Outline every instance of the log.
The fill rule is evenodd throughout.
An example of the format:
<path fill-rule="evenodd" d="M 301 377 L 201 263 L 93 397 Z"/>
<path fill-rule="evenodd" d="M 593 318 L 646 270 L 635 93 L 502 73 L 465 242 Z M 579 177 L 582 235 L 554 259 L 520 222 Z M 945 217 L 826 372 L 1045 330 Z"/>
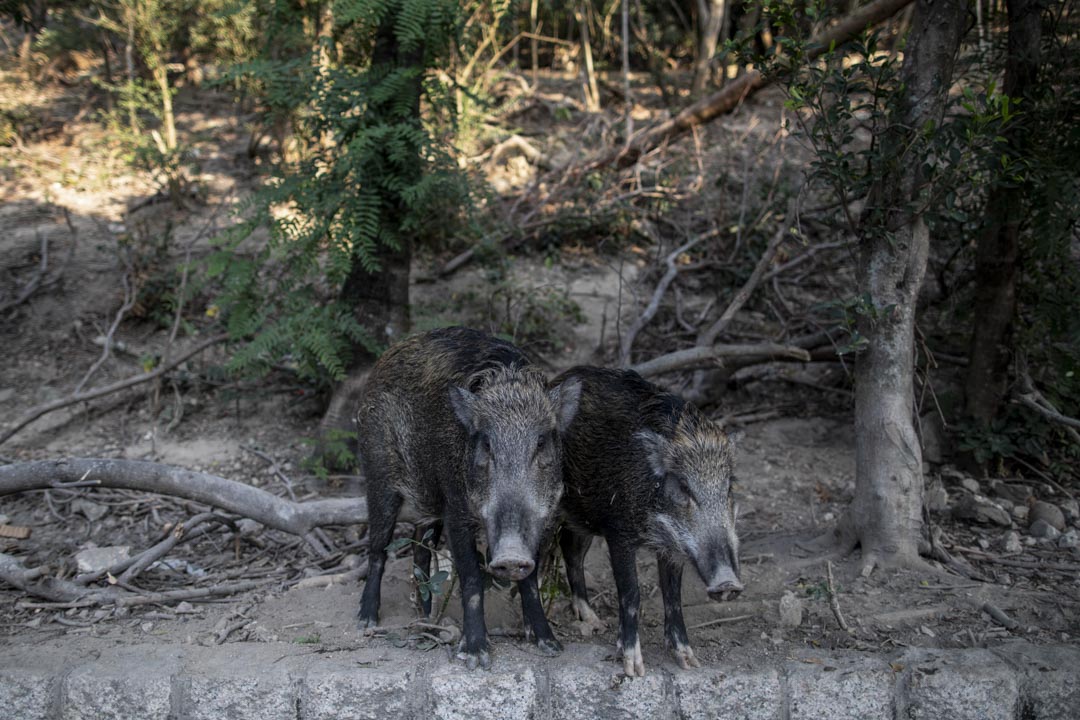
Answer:
<path fill-rule="evenodd" d="M 16 493 L 37 490 L 96 487 L 145 491 L 183 498 L 208 505 L 255 520 L 269 527 L 303 537 L 319 526 L 360 523 L 367 521 L 366 498 L 337 498 L 294 503 L 255 487 L 209 474 L 146 461 L 86 458 L 72 458 L 19 463 L 0 467 L 0 496 Z"/>

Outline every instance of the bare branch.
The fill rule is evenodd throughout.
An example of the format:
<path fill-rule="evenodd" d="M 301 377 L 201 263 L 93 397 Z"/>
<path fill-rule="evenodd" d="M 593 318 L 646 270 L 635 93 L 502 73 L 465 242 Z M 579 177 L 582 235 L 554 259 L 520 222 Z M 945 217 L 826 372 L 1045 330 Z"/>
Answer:
<path fill-rule="evenodd" d="M 757 70 L 750 70 L 721 90 L 689 106 L 672 118 L 645 130 L 624 147 L 611 150 L 584 167 L 586 172 L 614 163 L 622 169 L 637 163 L 639 158 L 666 143 L 678 138 L 695 127 L 704 124 L 736 109 L 745 98 L 775 81 L 774 77 L 767 78 Z M 806 50 L 806 61 L 813 61 L 831 48 L 848 41 L 867 28 L 890 17 L 911 3 L 913 0 L 877 0 L 854 11 L 811 39 Z"/>
<path fill-rule="evenodd" d="M 632 348 L 637 335 L 651 321 L 658 311 L 663 298 L 667 290 L 684 266 L 679 265 L 678 258 L 704 240 L 715 235 L 716 231 L 700 235 L 677 248 L 666 257 L 667 270 L 657 285 L 650 301 L 642 313 L 627 331 L 622 340 L 618 364 L 621 368 L 629 366 Z"/>
<path fill-rule="evenodd" d="M 223 333 L 209 338 L 167 363 L 163 363 L 150 372 L 120 381 L 92 390 L 81 393 L 75 393 L 67 397 L 37 406 L 28 411 L 11 427 L 0 435 L 0 444 L 4 443 L 24 427 L 44 415 L 71 405 L 99 398 L 130 387 L 151 381 L 212 346 L 223 342 L 228 339 L 228 334 Z"/>
<path fill-rule="evenodd" d="M 114 336 L 124 316 L 134 305 L 136 298 L 137 290 L 134 286 L 133 279 L 130 263 L 125 263 L 126 266 L 121 276 L 124 296 L 121 306 L 117 311 L 111 324 L 101 343 L 102 352 L 98 359 L 94 362 L 73 390 L 74 395 L 79 394 L 87 382 L 108 359 L 115 342 Z"/>
<path fill-rule="evenodd" d="M 1080 443 L 1080 433 L 1077 433 L 1076 428 L 1080 428 L 1080 421 L 1064 415 L 1050 407 L 1046 407 L 1038 402 L 1033 394 L 1027 393 L 1016 396 L 1019 403 L 1037 412 L 1047 418 L 1053 421 L 1066 426 L 1066 430 L 1070 433 L 1075 442 Z"/>
<path fill-rule="evenodd" d="M 736 294 L 720 317 L 699 336 L 697 345 L 707 347 L 713 345 L 717 337 L 725 330 L 739 310 L 743 307 L 761 280 L 767 267 L 775 256 L 780 244 L 786 237 L 790 228 L 790 219 L 794 217 L 794 200 L 792 200 L 785 222 L 779 226 L 757 263 L 750 276 Z"/>
<path fill-rule="evenodd" d="M 0 305 L 0 314 L 21 304 L 30 298 L 42 284 L 48 270 L 48 255 L 49 249 L 48 236 L 37 228 L 36 233 L 40 243 L 40 260 L 38 270 L 13 300 Z"/>
<path fill-rule="evenodd" d="M 809 362 L 811 358 L 807 350 L 797 346 L 767 343 L 756 345 L 717 345 L 709 347 L 694 347 L 669 353 L 633 366 L 633 370 L 644 376 L 651 376 L 678 370 L 706 368 L 727 365 L 738 367 L 766 360 L 780 360 L 784 359 Z M 724 359 L 732 359 L 736 362 L 724 363 Z"/>

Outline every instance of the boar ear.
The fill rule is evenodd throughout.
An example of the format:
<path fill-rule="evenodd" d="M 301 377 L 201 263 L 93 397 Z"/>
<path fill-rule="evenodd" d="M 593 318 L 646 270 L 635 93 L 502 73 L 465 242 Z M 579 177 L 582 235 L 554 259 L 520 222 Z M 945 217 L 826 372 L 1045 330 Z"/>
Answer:
<path fill-rule="evenodd" d="M 557 428 L 560 433 L 565 433 L 577 412 L 579 406 L 582 387 L 579 378 L 569 378 L 558 386 L 549 390 L 549 396 L 556 412 L 557 420 Z"/>
<path fill-rule="evenodd" d="M 744 431 L 740 430 L 727 433 L 728 442 L 730 443 L 732 447 L 738 447 L 743 441 L 745 437 Z"/>
<path fill-rule="evenodd" d="M 669 472 L 668 451 L 670 444 L 668 440 L 654 431 L 646 429 L 638 432 L 635 436 L 645 450 L 649 467 L 654 476 L 658 478 L 665 477 Z"/>
<path fill-rule="evenodd" d="M 475 429 L 475 410 L 476 396 L 471 392 L 464 388 L 456 386 L 451 386 L 449 390 L 449 396 L 450 402 L 455 414 L 460 422 L 472 433 Z"/>

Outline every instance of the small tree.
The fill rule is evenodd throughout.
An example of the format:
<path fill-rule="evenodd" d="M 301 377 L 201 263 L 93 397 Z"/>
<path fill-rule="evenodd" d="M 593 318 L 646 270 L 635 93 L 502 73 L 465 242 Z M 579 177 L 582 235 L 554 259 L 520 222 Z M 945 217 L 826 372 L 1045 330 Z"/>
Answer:
<path fill-rule="evenodd" d="M 460 180 L 449 169 L 448 155 L 420 110 L 425 94 L 435 112 L 447 109 L 448 95 L 427 73 L 445 61 L 453 44 L 456 4 L 445 0 L 353 0 L 335 4 L 333 37 L 325 23 L 320 24 L 312 58 L 306 62 L 284 61 L 293 79 L 285 92 L 296 93 L 297 128 L 306 140 L 298 160 L 282 162 L 248 208 L 249 216 L 224 238 L 224 251 L 216 256 L 212 271 L 225 277 L 221 304 L 235 338 L 248 340 L 232 360 L 237 371 L 263 370 L 289 355 L 301 374 L 323 385 L 343 380 L 351 369 L 361 367 L 408 328 L 408 281 L 412 247 L 445 226 L 461 194 Z M 270 228 L 270 240 L 251 258 L 240 252 L 240 245 L 260 226 Z M 248 68 L 257 78 L 272 79 L 284 65 L 265 60 Z M 337 62 L 321 45 L 335 41 L 347 50 Z"/>
<path fill-rule="evenodd" d="M 903 65 L 897 70 L 887 54 L 879 52 L 874 34 L 855 47 L 859 61 L 846 64 L 830 61 L 831 51 L 820 64 L 807 65 L 788 86 L 789 106 L 798 111 L 817 154 L 811 175 L 832 189 L 859 244 L 856 271 L 859 292 L 847 305 L 855 314 L 852 340 L 847 349 L 858 353 L 855 368 L 856 486 L 853 502 L 829 541 L 837 540 L 845 551 L 861 545 L 864 574 L 876 567 L 920 566 L 923 484 L 921 446 L 915 430 L 914 368 L 916 304 L 925 271 L 930 244 L 929 217 L 940 200 L 940 190 L 955 181 L 972 133 L 962 137 L 943 121 L 964 26 L 964 5 L 954 0 L 917 0 L 912 26 L 904 45 Z M 768 8 L 775 21 L 795 32 L 798 26 L 791 5 L 781 2 Z M 795 36 L 782 39 L 785 63 L 800 65 L 806 46 Z M 868 115 L 874 138 L 868 147 L 856 141 L 857 108 Z M 852 199 L 867 198 L 861 217 L 851 211 Z M 820 5 L 806 10 L 814 20 L 820 19 Z"/>

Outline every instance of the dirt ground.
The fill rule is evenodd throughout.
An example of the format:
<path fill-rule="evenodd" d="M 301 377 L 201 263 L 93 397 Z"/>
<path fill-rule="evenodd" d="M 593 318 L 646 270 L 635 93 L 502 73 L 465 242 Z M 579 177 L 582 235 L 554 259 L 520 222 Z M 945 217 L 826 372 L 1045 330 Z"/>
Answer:
<path fill-rule="evenodd" d="M 711 603 L 694 573 L 685 575 L 684 606 L 692 644 L 702 661 L 788 655 L 794 648 L 848 648 L 872 653 L 898 646 L 986 647 L 1015 634 L 1035 643 L 1075 642 L 1080 632 L 1080 552 L 1076 547 L 1076 503 L 1046 483 L 1021 478 L 975 479 L 945 464 L 926 468 L 936 502 L 929 513 L 936 540 L 988 581 L 939 574 L 881 573 L 860 577 L 858 554 L 833 560 L 835 596 L 851 631 L 842 631 L 829 604 L 825 560 L 806 544 L 837 522 L 853 494 L 854 456 L 850 385 L 839 365 L 824 367 L 820 383 L 796 385 L 771 377 L 739 384 L 715 411 L 715 415 L 758 413 L 770 419 L 748 423 L 737 463 L 744 592 L 734 603 Z M 172 231 L 164 265 L 209 251 L 206 241 L 228 218 L 211 203 L 180 213 L 159 202 L 125 217 L 125 208 L 154 191 L 95 143 L 85 108 L 71 106 L 61 128 L 32 145 L 0 149 L 0 297 L 11 297 L 38 267 L 43 236 L 55 261 L 43 289 L 0 317 L 0 425 L 5 427 L 32 405 L 67 395 L 102 352 L 93 339 L 105 333 L 123 296 L 117 237 Z M 363 566 L 366 542 L 363 525 L 326 530 L 337 551 L 329 560 L 317 561 L 299 540 L 272 530 L 235 531 L 224 526 L 180 547 L 136 580 L 142 591 L 197 587 L 243 578 L 261 581 L 258 590 L 209 602 L 140 606 L 129 609 L 58 607 L 0 585 L 0 636 L 4 643 L 56 642 L 72 648 L 137 642 L 192 643 L 283 641 L 332 647 L 390 643 L 430 650 L 435 643 L 407 625 L 416 618 L 408 551 L 391 561 L 383 591 L 383 634 L 363 638 L 353 624 L 362 584 L 349 571 Z M 356 477 L 317 478 L 303 465 L 318 418 L 319 399 L 283 371 L 256 383 L 223 375 L 224 350 L 211 350 L 176 374 L 157 399 L 144 387 L 46 415 L 0 447 L 4 462 L 71 456 L 146 459 L 202 470 L 285 494 L 290 488 L 300 499 L 359 491 Z M 159 540 L 167 527 L 201 510 L 192 503 L 122 491 L 55 491 L 0 498 L 0 523 L 31 528 L 28 540 L 0 539 L 0 551 L 65 578 L 76 573 L 74 555 L 85 548 L 128 546 L 133 553 Z M 577 318 L 557 318 L 543 348 L 543 360 L 552 371 L 595 359 L 615 342 L 614 329 L 639 276 L 640 254 L 618 263 L 596 255 L 565 252 L 554 265 L 537 256 L 520 259 L 506 285 L 556 293 L 580 306 Z M 201 150 L 201 182 L 209 197 L 233 205 L 249 190 L 255 169 L 237 160 L 245 140 L 226 112 L 203 103 L 196 109 L 180 103 L 182 124 Z M 483 268 L 468 268 L 443 283 L 420 282 L 426 268 L 418 268 L 414 299 L 418 327 L 455 319 L 480 323 L 491 281 Z M 587 561 L 587 578 L 606 631 L 584 638 L 562 594 L 549 592 L 549 615 L 561 640 L 599 643 L 614 650 L 616 601 L 604 543 L 596 541 Z M 132 375 L 146 356 L 161 352 L 168 329 L 146 308 L 132 312 L 115 336 L 125 342 L 87 384 L 92 387 Z M 521 638 L 520 606 L 507 590 L 494 589 L 487 595 L 487 619 L 498 651 L 532 652 Z M 662 611 L 654 558 L 641 554 L 646 663 L 662 657 Z M 710 130 L 713 138 L 774 134 L 778 98 L 765 95 L 749 110 Z M 1035 539 L 1017 506 L 1031 506 L 1036 498 L 1063 509 L 1066 533 L 1056 540 Z M 977 495 L 998 506 L 998 523 L 959 518 Z M 1019 622 L 1009 631 L 982 610 L 987 602 Z M 461 622 L 457 597 L 449 600 L 443 625 Z M 60 114 L 65 97 L 39 98 Z M 508 162 L 501 182 L 519 187 Z M 1020 549 L 1002 545 L 1013 530 Z M 74 236 L 59 208 L 68 208 Z M 208 308 L 191 307 L 194 318 Z"/>

